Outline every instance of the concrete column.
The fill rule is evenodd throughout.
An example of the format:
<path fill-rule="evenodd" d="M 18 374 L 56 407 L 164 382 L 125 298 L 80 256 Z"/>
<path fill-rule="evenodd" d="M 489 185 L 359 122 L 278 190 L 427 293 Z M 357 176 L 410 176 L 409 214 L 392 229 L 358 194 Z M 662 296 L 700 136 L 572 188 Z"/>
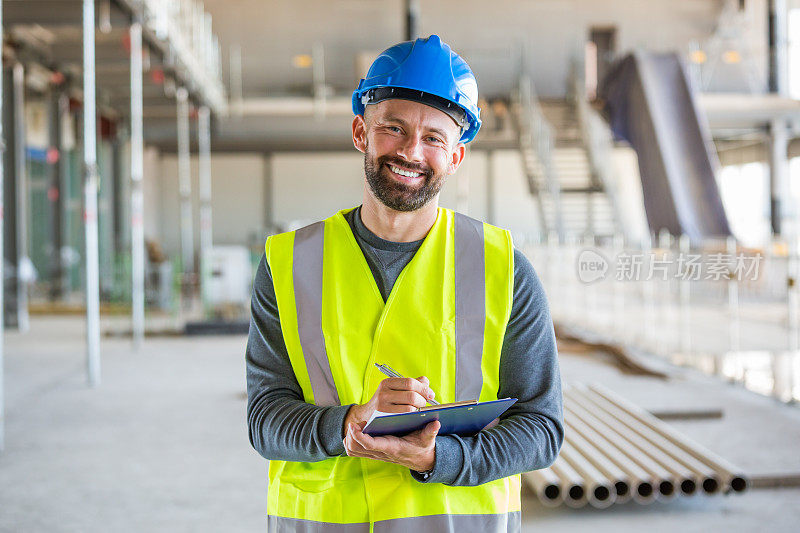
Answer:
<path fill-rule="evenodd" d="M 212 212 L 211 201 L 212 195 L 210 143 L 211 139 L 210 130 L 210 111 L 207 105 L 202 105 L 198 112 L 199 189 L 200 213 L 200 271 L 201 293 L 205 302 L 207 284 L 210 278 L 210 267 L 209 260 L 211 252 L 213 238 L 212 227 Z"/>
<path fill-rule="evenodd" d="M 97 200 L 98 184 L 98 172 L 96 152 L 95 48 L 94 0 L 83 0 L 83 128 L 85 180 L 84 185 L 84 212 L 86 252 L 86 302 L 87 324 L 87 373 L 90 386 L 95 387 L 100 384 L 99 315 L 99 266 Z"/>
<path fill-rule="evenodd" d="M 143 214 L 143 179 L 144 157 L 143 126 L 143 102 L 142 29 L 141 23 L 136 21 L 130 26 L 131 118 L 131 227 L 132 293 L 132 335 L 134 348 L 138 349 L 143 342 L 145 333 L 145 255 Z"/>
<path fill-rule="evenodd" d="M 272 153 L 265 153 L 263 156 L 264 202 L 263 212 L 264 216 L 263 223 L 267 231 L 271 233 L 275 231 L 274 210 L 274 199 L 272 167 Z"/>
<path fill-rule="evenodd" d="M 4 69 L 3 82 L 4 103 L 3 101 L 4 152 L 2 164 L 4 173 L 7 178 L 3 184 L 3 196 L 12 200 L 5 204 L 2 214 L 3 218 L 3 265 L 14 265 L 10 273 L 9 279 L 4 281 L 4 323 L 14 328 L 18 328 L 18 314 L 17 310 L 18 302 L 17 294 L 18 284 L 16 280 L 17 246 L 17 237 L 16 222 L 17 218 L 16 191 L 16 168 L 17 162 L 15 152 L 16 143 L 14 122 L 17 111 L 14 104 L 13 66 Z"/>
<path fill-rule="evenodd" d="M 16 63 L 12 69 L 14 109 L 14 146 L 16 193 L 16 230 L 17 252 L 16 262 L 17 270 L 16 274 L 17 288 L 17 321 L 19 331 L 23 333 L 29 330 L 28 297 L 27 276 L 30 271 L 30 260 L 28 256 L 28 196 L 25 140 L 26 136 L 24 111 L 25 107 L 24 97 L 25 87 L 24 80 L 25 72 L 22 63 Z"/>
<path fill-rule="evenodd" d="M 456 195 L 456 211 L 465 214 L 469 214 L 470 181 L 469 178 L 471 173 L 462 171 L 457 177 L 456 184 L 457 188 Z"/>
<path fill-rule="evenodd" d="M 496 202 L 496 177 L 494 169 L 494 150 L 487 150 L 486 155 L 486 199 L 487 203 L 486 208 L 486 219 L 489 224 L 496 225 L 496 210 L 495 206 Z"/>
<path fill-rule="evenodd" d="M 783 218 L 787 215 L 782 205 L 783 201 L 788 199 L 788 169 L 787 152 L 789 140 L 786 121 L 778 119 L 771 122 L 769 126 L 770 140 L 770 218 L 773 235 L 782 235 Z M 788 58 L 787 35 L 787 8 L 785 0 L 769 0 L 769 7 L 769 88 L 770 92 L 783 96 L 787 96 L 788 90 Z"/>
<path fill-rule="evenodd" d="M 770 123 L 770 156 L 769 163 L 770 181 L 770 217 L 772 230 L 774 235 L 782 235 L 783 221 L 788 214 L 783 207 L 784 201 L 789 201 L 788 148 L 789 136 L 786 120 L 776 119 Z"/>
<path fill-rule="evenodd" d="M 787 30 L 788 14 L 786 0 L 769 0 L 768 36 L 769 42 L 769 91 L 786 96 L 788 89 L 788 47 Z"/>
<path fill-rule="evenodd" d="M 49 296 L 51 300 L 57 300 L 63 296 L 64 280 L 64 270 L 61 255 L 61 250 L 63 246 L 63 204 L 64 200 L 62 187 L 63 179 L 63 149 L 61 137 L 62 113 L 63 103 L 66 97 L 60 89 L 56 88 L 48 96 L 49 102 L 49 149 L 48 158 L 50 177 L 50 191 L 54 191 L 51 197 L 53 204 L 53 214 L 52 229 L 53 235 L 51 259 L 51 286 Z M 51 160 L 50 153 L 57 154 L 57 159 Z"/>
<path fill-rule="evenodd" d="M 190 279 L 195 270 L 194 257 L 191 190 L 190 143 L 189 112 L 188 93 L 186 88 L 181 87 L 176 91 L 177 103 L 178 168 L 179 191 L 180 197 L 180 215 L 181 249 L 183 265 L 183 273 L 186 279 Z"/>
<path fill-rule="evenodd" d="M 3 252 L 4 242 L 3 235 L 4 227 L 3 213 L 4 201 L 3 192 L 4 182 L 3 153 L 5 149 L 3 133 L 3 82 L 2 77 L 3 73 L 2 64 L 0 64 L 0 451 L 4 451 L 5 443 L 5 412 L 4 367 L 4 282 L 4 267 Z M 2 19 L 2 0 L 0 0 L 0 44 L 3 40 Z"/>
<path fill-rule="evenodd" d="M 405 7 L 406 22 L 405 33 L 405 40 L 414 40 L 419 37 L 419 26 L 420 4 L 419 0 L 405 0 Z"/>

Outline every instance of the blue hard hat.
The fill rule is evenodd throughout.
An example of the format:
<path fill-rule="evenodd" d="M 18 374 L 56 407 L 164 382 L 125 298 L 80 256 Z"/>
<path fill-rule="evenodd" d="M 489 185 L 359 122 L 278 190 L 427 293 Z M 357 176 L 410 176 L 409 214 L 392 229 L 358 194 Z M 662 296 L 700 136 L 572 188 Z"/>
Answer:
<path fill-rule="evenodd" d="M 474 75 L 466 62 L 436 35 L 426 38 L 403 42 L 389 48 L 380 54 L 370 67 L 366 77 L 360 81 L 352 96 L 352 107 L 355 115 L 363 115 L 366 104 L 374 103 L 391 98 L 397 98 L 418 101 L 441 110 L 451 116 L 462 129 L 460 142 L 467 143 L 475 137 L 481 125 L 477 83 Z"/>

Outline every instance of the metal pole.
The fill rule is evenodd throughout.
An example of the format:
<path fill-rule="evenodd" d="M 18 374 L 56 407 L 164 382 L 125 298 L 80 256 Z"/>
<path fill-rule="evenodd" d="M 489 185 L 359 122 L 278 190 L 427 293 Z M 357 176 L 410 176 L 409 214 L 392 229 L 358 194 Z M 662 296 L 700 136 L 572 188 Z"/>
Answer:
<path fill-rule="evenodd" d="M 603 429 L 595 425 L 593 426 L 589 417 L 581 418 L 579 414 L 569 411 L 574 408 L 580 409 L 579 405 L 566 401 L 565 408 L 570 416 L 564 418 L 568 429 L 567 435 L 579 435 L 586 441 L 591 443 L 606 457 L 621 470 L 626 473 L 631 481 L 631 489 L 635 486 L 632 495 L 633 499 L 639 503 L 650 503 L 657 497 L 653 486 L 658 485 L 658 478 L 641 466 L 636 460 L 630 449 L 624 442 L 607 434 L 603 435 L 599 434 Z"/>
<path fill-rule="evenodd" d="M 204 105 L 199 108 L 198 118 L 199 172 L 200 230 L 200 273 L 201 293 L 205 302 L 207 283 L 210 277 L 210 265 L 209 260 L 212 247 L 213 236 L 212 231 L 212 218 L 211 197 L 212 193 L 211 172 L 210 135 L 210 109 Z"/>
<path fill-rule="evenodd" d="M 769 77 L 768 81 L 769 91 L 785 96 L 788 89 L 788 80 L 787 17 L 788 12 L 786 0 L 770 0 L 768 7 L 769 11 L 768 20 L 769 64 Z"/>
<path fill-rule="evenodd" d="M 177 103 L 178 163 L 179 188 L 181 203 L 181 216 L 180 220 L 181 238 L 181 246 L 184 280 L 187 281 L 194 269 L 194 252 L 192 218 L 190 159 L 189 133 L 189 115 L 188 92 L 183 86 L 176 91 Z"/>
<path fill-rule="evenodd" d="M 580 474 L 585 484 L 584 488 L 588 501 L 593 507 L 600 508 L 606 508 L 613 504 L 616 500 L 615 493 L 612 492 L 611 481 L 582 455 L 575 450 L 570 441 L 565 440 L 561 448 L 559 457 L 563 459 L 572 466 L 574 470 Z"/>
<path fill-rule="evenodd" d="M 419 37 L 419 23 L 420 4 L 419 0 L 406 0 L 406 21 L 405 36 L 406 40 L 413 40 Z"/>
<path fill-rule="evenodd" d="M 486 221 L 491 224 L 496 224 L 495 198 L 496 192 L 496 188 L 494 166 L 494 150 L 486 150 Z M 540 233 L 544 233 L 544 228 L 540 229 Z"/>
<path fill-rule="evenodd" d="M 3 238 L 4 232 L 4 199 L 3 195 L 4 185 L 4 165 L 1 163 L 4 161 L 5 143 L 3 133 L 3 78 L 3 68 L 0 60 L 0 280 L 4 280 L 4 242 Z M 0 281 L 0 451 L 4 450 L 5 446 L 5 416 L 4 361 L 4 320 L 5 316 L 4 293 L 4 283 Z M 0 0 L 0 43 L 3 43 L 2 16 L 3 6 Z"/>
<path fill-rule="evenodd" d="M 262 158 L 263 172 L 264 200 L 264 206 L 263 210 L 264 216 L 263 222 L 268 234 L 272 234 L 275 230 L 274 204 L 273 195 L 272 158 L 271 153 L 265 153 Z"/>
<path fill-rule="evenodd" d="M 560 480 L 565 493 L 564 498 L 564 502 L 568 507 L 577 508 L 585 506 L 588 502 L 588 498 L 583 483 L 583 479 L 567 461 L 560 457 L 549 467 Z"/>
<path fill-rule="evenodd" d="M 560 485 L 560 479 L 549 467 L 542 469 L 524 473 L 523 472 L 522 477 L 526 482 L 536 493 L 541 503 L 548 507 L 554 507 L 563 502 L 564 495 Z"/>
<path fill-rule="evenodd" d="M 568 430 L 565 434 L 565 441 L 571 444 L 575 451 L 588 461 L 609 480 L 614 487 L 615 497 L 615 503 L 622 503 L 631 499 L 631 483 L 632 479 L 602 451 L 582 437 L 578 432 L 572 430 L 567 426 Z"/>
<path fill-rule="evenodd" d="M 621 280 L 616 279 L 612 271 L 611 283 L 613 304 L 612 330 L 624 345 L 626 342 L 628 327 L 628 322 L 623 315 L 625 308 L 625 288 Z M 622 234 L 616 233 L 613 238 L 613 252 L 612 259 L 615 260 L 624 250 L 624 238 Z"/>
<path fill-rule="evenodd" d="M 768 6 L 769 76 L 768 83 L 770 92 L 783 96 L 787 96 L 788 84 L 787 14 L 787 4 L 785 0 L 769 0 Z M 773 234 L 780 235 L 782 231 L 782 219 L 783 215 L 782 200 L 789 197 L 787 193 L 788 175 L 786 164 L 787 157 L 788 137 L 787 124 L 784 120 L 776 119 L 770 123 L 771 150 L 770 157 L 770 204 L 771 222 Z"/>
<path fill-rule="evenodd" d="M 788 332 L 789 336 L 788 343 L 788 348 L 792 353 L 797 352 L 800 347 L 800 338 L 797 333 L 800 328 L 800 318 L 798 315 L 798 277 L 800 274 L 800 250 L 798 246 L 800 239 L 797 233 L 800 232 L 800 228 L 796 228 L 794 237 L 791 241 L 788 249 L 787 282 L 788 318 Z"/>
<path fill-rule="evenodd" d="M 739 284 L 734 272 L 729 273 L 728 286 L 729 334 L 731 352 L 738 354 L 740 347 L 740 321 L 739 298 Z M 731 256 L 731 261 L 735 263 L 737 250 L 737 245 L 735 237 L 729 236 L 726 240 L 726 244 L 727 254 Z M 722 369 L 718 367 L 718 371 L 721 375 Z"/>
<path fill-rule="evenodd" d="M 667 438 L 641 423 L 614 403 L 593 391 L 581 390 L 582 397 L 587 399 L 633 431 L 681 465 L 695 474 L 706 492 L 712 493 L 719 491 L 720 481 L 718 474 L 712 468 L 681 449 Z M 681 490 L 688 495 L 697 489 L 693 484 L 687 485 L 682 483 Z"/>
<path fill-rule="evenodd" d="M 774 235 L 781 235 L 785 212 L 782 204 L 783 200 L 790 197 L 788 193 L 788 154 L 787 156 L 789 138 L 786 120 L 776 119 L 769 124 L 770 140 L 770 171 L 769 184 L 770 188 L 771 224 Z"/>
<path fill-rule="evenodd" d="M 650 428 L 664 436 L 695 458 L 711 467 L 723 476 L 723 483 L 730 486 L 735 492 L 740 492 L 746 489 L 750 482 L 748 478 L 742 474 L 740 469 L 732 464 L 687 438 L 639 407 L 622 399 L 609 389 L 596 383 L 588 386 L 593 392 L 605 398 Z"/>
<path fill-rule="evenodd" d="M 663 228 L 659 231 L 658 238 L 659 258 L 666 267 L 668 271 L 664 279 L 655 280 L 659 287 L 657 298 L 657 304 L 660 309 L 660 321 L 659 328 L 661 331 L 661 339 L 656 344 L 655 349 L 661 351 L 665 357 L 669 357 L 672 349 L 670 345 L 674 334 L 672 316 L 672 307 L 669 270 L 674 259 L 671 256 L 672 237 L 668 230 Z"/>
<path fill-rule="evenodd" d="M 680 348 L 682 356 L 685 359 L 690 357 L 691 347 L 691 309 L 690 274 L 684 272 L 684 276 L 679 279 L 680 311 L 680 326 L 681 330 L 680 339 Z M 690 244 L 690 237 L 686 234 L 682 234 L 679 239 L 679 251 L 685 262 L 691 252 Z"/>
<path fill-rule="evenodd" d="M 594 283 L 584 285 L 584 293 L 586 298 L 585 307 L 587 311 L 587 315 L 583 325 L 590 330 L 597 326 L 598 331 L 603 331 L 598 315 L 598 309 L 597 286 L 602 281 L 598 280 Z M 590 248 L 594 253 L 597 248 L 596 238 L 594 234 L 586 234 L 584 237 L 583 249 Z"/>
<path fill-rule="evenodd" d="M 56 193 L 51 198 L 53 210 L 53 218 L 51 227 L 53 232 L 52 249 L 50 256 L 51 266 L 51 287 L 49 293 L 50 300 L 55 301 L 63 296 L 64 284 L 64 267 L 61 257 L 61 252 L 63 245 L 63 231 L 62 224 L 64 208 L 63 167 L 63 151 L 61 135 L 62 109 L 65 96 L 61 88 L 57 87 L 52 90 L 48 96 L 49 114 L 49 149 L 58 154 L 57 160 L 52 161 L 48 158 L 50 178 L 50 190 Z"/>
<path fill-rule="evenodd" d="M 130 30 L 131 52 L 130 60 L 131 64 L 131 222 L 132 298 L 132 335 L 134 348 L 138 350 L 144 340 L 145 326 L 145 299 L 144 295 L 145 277 L 145 255 L 143 217 L 143 192 L 142 188 L 144 159 L 143 124 L 143 106 L 142 27 L 139 21 L 132 23 Z"/>
<path fill-rule="evenodd" d="M 229 72 L 229 83 L 231 94 L 231 100 L 237 104 L 236 108 L 241 115 L 241 103 L 243 99 L 242 61 L 241 46 L 237 44 L 233 44 L 230 48 L 229 53 L 229 61 L 230 65 Z"/>
<path fill-rule="evenodd" d="M 85 181 L 84 186 L 84 210 L 86 253 L 86 302 L 87 324 L 87 372 L 90 386 L 95 387 L 100 384 L 99 315 L 99 263 L 97 207 L 98 173 L 96 155 L 95 51 L 94 0 L 83 0 L 83 126 Z"/>
<path fill-rule="evenodd" d="M 312 73 L 313 85 L 314 107 L 314 114 L 317 120 L 324 119 L 326 112 L 326 96 L 327 91 L 325 81 L 325 73 L 324 46 L 320 43 L 315 43 L 312 47 Z"/>
<path fill-rule="evenodd" d="M 18 328 L 21 333 L 29 330 L 29 316 L 28 307 L 27 280 L 30 270 L 29 266 L 27 225 L 28 219 L 28 205 L 26 159 L 25 138 L 24 97 L 25 86 L 24 82 L 25 74 L 24 67 L 20 62 L 13 65 L 12 75 L 14 106 L 14 145 L 16 192 L 16 210 L 17 270 L 16 274 L 17 290 L 17 306 Z"/>
<path fill-rule="evenodd" d="M 565 398 L 569 398 L 569 405 L 567 409 L 576 416 L 581 418 L 608 439 L 614 441 L 617 446 L 625 448 L 625 453 L 634 460 L 646 471 L 660 480 L 658 488 L 661 498 L 670 498 L 675 496 L 675 487 L 683 480 L 693 475 L 686 468 L 678 464 L 664 453 L 654 448 L 628 428 L 615 423 L 597 407 L 581 398 L 572 388 L 566 388 L 565 393 Z M 587 413 L 592 418 L 587 418 Z"/>
<path fill-rule="evenodd" d="M 652 342 L 655 335 L 653 282 L 649 277 L 649 273 L 642 282 L 643 319 L 643 345 L 645 349 L 652 349 Z M 642 242 L 641 249 L 648 263 L 653 260 L 652 245 L 652 238 L 649 232 Z"/>

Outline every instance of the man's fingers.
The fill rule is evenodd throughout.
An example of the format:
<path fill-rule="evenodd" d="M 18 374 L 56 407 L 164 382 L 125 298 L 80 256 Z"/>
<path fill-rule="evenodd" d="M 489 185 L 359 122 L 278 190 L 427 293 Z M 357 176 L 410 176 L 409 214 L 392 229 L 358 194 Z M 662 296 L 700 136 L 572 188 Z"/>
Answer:
<path fill-rule="evenodd" d="M 351 424 L 348 428 L 347 436 L 345 438 L 345 448 L 348 455 L 356 457 L 366 457 L 378 459 L 380 457 L 375 457 L 372 451 L 365 448 L 356 436 L 355 426 Z"/>
<path fill-rule="evenodd" d="M 422 433 L 423 441 L 427 444 L 434 440 L 441 426 L 440 421 L 432 421 L 425 426 Z"/>
<path fill-rule="evenodd" d="M 421 376 L 417 378 L 415 378 L 426 386 L 428 386 L 430 385 L 430 381 L 429 380 L 426 376 Z"/>
<path fill-rule="evenodd" d="M 433 398 L 433 392 L 429 386 L 428 379 L 424 376 L 420 376 L 426 380 L 426 383 L 413 378 L 390 378 L 384 379 L 382 383 L 386 383 L 385 386 L 392 390 L 399 391 L 414 391 L 426 398 Z"/>
<path fill-rule="evenodd" d="M 376 449 L 374 439 L 370 436 L 363 433 L 360 428 L 351 425 L 350 429 L 353 439 L 363 448 L 368 451 L 373 451 Z"/>
<path fill-rule="evenodd" d="M 398 391 L 392 394 L 391 403 L 398 405 L 407 405 L 415 407 L 424 407 L 427 403 L 425 398 L 417 392 L 411 391 Z"/>

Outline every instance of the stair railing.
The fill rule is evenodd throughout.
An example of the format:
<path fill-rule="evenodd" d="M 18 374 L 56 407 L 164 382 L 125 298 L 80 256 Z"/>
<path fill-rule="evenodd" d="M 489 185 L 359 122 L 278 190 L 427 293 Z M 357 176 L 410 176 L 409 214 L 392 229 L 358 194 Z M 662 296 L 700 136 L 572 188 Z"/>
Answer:
<path fill-rule="evenodd" d="M 519 101 L 519 141 L 525 167 L 529 180 L 536 176 L 546 184 L 553 208 L 553 225 L 560 242 L 564 242 L 565 237 L 560 192 L 560 185 L 553 165 L 552 156 L 554 145 L 554 137 L 552 128 L 543 113 L 529 75 L 521 75 L 517 94 Z M 541 191 L 537 188 L 536 192 L 542 223 L 542 232 L 545 236 L 549 230 L 541 198 Z M 539 162 L 538 169 L 526 156 L 526 152 L 535 154 Z"/>
<path fill-rule="evenodd" d="M 624 236 L 629 243 L 631 236 L 622 222 L 621 211 L 612 172 L 613 137 L 607 124 L 591 106 L 585 95 L 585 83 L 583 75 L 583 65 L 581 61 L 575 60 L 572 67 L 569 96 L 575 108 L 582 142 L 586 151 L 591 175 L 592 185 L 604 191 L 611 205 L 614 219 L 615 231 Z"/>

